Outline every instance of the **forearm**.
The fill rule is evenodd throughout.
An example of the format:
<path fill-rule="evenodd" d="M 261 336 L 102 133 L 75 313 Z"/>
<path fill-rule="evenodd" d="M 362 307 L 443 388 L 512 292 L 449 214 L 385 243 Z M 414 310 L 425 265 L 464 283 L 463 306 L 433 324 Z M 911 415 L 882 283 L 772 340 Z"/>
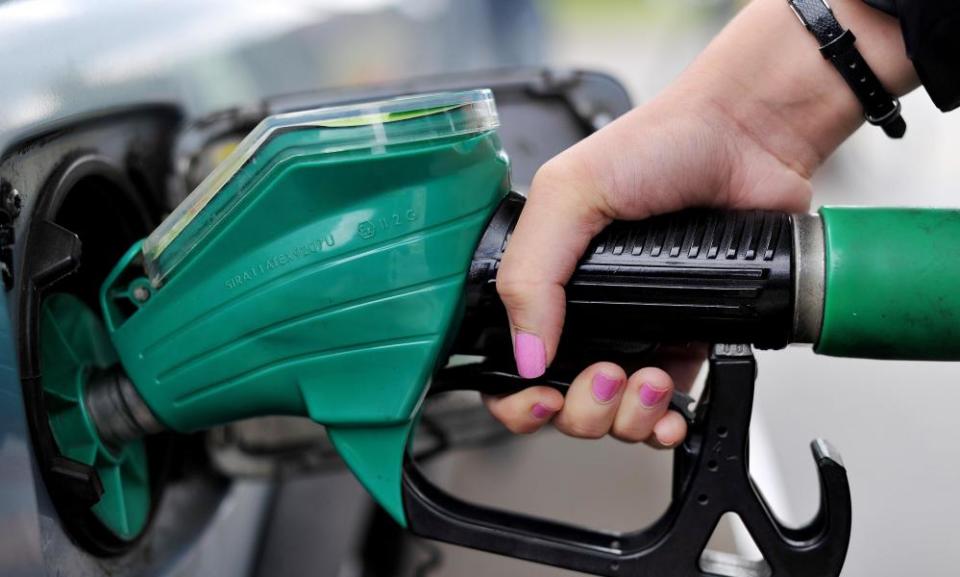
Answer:
<path fill-rule="evenodd" d="M 718 114 L 801 175 L 809 176 L 830 153 L 863 122 L 863 109 L 851 90 L 830 63 L 819 54 L 816 42 L 794 15 L 785 0 L 754 0 L 727 27 L 666 93 L 667 99 L 683 93 Z M 855 33 L 859 50 L 887 89 L 896 96 L 906 93 L 918 85 L 915 70 L 906 55 L 900 29 L 896 20 L 858 0 L 834 0 L 831 4 L 840 23 Z"/>

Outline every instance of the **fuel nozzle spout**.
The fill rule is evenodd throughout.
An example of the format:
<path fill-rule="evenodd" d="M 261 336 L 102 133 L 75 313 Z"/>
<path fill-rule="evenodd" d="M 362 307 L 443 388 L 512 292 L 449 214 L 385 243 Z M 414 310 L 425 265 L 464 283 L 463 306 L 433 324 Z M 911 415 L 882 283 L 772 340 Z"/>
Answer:
<path fill-rule="evenodd" d="M 167 429 L 157 419 L 131 381 L 118 365 L 92 375 L 87 386 L 84 401 L 87 411 L 102 441 L 110 447 L 120 447 L 129 442 L 153 434 L 162 432 Z"/>

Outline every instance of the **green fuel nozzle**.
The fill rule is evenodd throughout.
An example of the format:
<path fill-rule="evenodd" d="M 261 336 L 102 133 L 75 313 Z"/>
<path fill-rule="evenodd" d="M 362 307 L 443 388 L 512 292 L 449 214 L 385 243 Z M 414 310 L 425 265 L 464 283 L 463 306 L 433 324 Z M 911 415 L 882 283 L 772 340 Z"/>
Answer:
<path fill-rule="evenodd" d="M 194 431 L 246 417 L 269 414 L 304 415 L 327 426 L 331 441 L 364 484 L 397 519 L 404 519 L 400 499 L 400 470 L 410 431 L 432 375 L 442 359 L 462 312 L 464 286 L 472 255 L 489 219 L 509 190 L 508 163 L 495 130 L 498 122 L 491 92 L 479 90 L 411 97 L 278 115 L 265 119 L 207 179 L 141 245 L 133 246 L 106 280 L 101 295 L 105 321 L 127 377 L 160 424 L 175 431 Z"/>
<path fill-rule="evenodd" d="M 841 461 L 822 440 L 813 446 L 828 509 L 803 530 L 784 528 L 765 518 L 746 468 L 746 443 L 755 369 L 750 347 L 781 348 L 793 342 L 811 343 L 818 354 L 875 358 L 958 360 L 960 210 L 824 208 L 815 216 L 753 211 L 691 211 L 609 226 L 594 242 L 568 286 L 568 323 L 554 369 L 605 357 L 636 363 L 656 342 L 718 342 L 711 358 L 710 393 L 690 415 L 690 437 L 677 453 L 677 505 L 666 514 L 677 518 L 619 538 L 463 504 L 433 487 L 413 469 L 405 451 L 425 395 L 455 387 L 502 393 L 530 384 L 513 375 L 507 324 L 493 285 L 502 255 L 524 200 L 510 192 L 508 161 L 496 134 L 497 117 L 491 92 L 481 90 L 414 97 L 286 114 L 265 119 L 149 238 L 129 250 L 103 285 L 100 304 L 122 368 L 87 392 L 87 406 L 97 430 L 115 446 L 160 428 L 188 433 L 246 417 L 274 414 L 305 415 L 326 426 L 332 442 L 361 482 L 398 522 L 423 535 L 597 574 L 614 575 L 633 567 L 654 573 L 674 570 L 686 555 L 671 535 L 709 535 L 723 510 L 739 510 L 772 567 L 833 576 L 842 564 L 849 535 L 849 493 Z M 451 352 L 486 356 L 479 368 L 444 369 Z M 731 466 L 700 456 L 703 445 L 729 452 Z"/>

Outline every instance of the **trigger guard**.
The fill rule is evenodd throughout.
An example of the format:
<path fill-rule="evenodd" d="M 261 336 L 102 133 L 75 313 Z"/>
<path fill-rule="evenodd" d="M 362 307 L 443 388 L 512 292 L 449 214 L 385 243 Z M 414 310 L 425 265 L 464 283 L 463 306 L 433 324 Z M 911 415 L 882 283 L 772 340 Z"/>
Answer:
<path fill-rule="evenodd" d="M 404 461 L 401 491 L 405 516 L 410 530 L 419 536 L 581 572 L 612 577 L 627 575 L 646 577 L 668 574 L 680 577 L 715 577 L 705 559 L 705 547 L 723 513 L 738 513 L 764 557 L 753 575 L 790 575 L 796 577 L 837 577 L 844 563 L 850 536 L 851 507 L 846 472 L 835 451 L 819 440 L 813 445 L 821 486 L 821 508 L 812 522 L 801 528 L 787 528 L 778 521 L 750 477 L 748 465 L 748 434 L 753 402 L 756 363 L 749 345 L 715 345 L 710 355 L 708 380 L 695 411 L 691 407 L 693 399 L 684 393 L 674 393 L 670 407 L 684 415 L 690 424 L 687 439 L 674 449 L 673 500 L 665 513 L 647 528 L 625 533 L 608 533 L 465 502 L 433 485 L 408 454 Z"/>

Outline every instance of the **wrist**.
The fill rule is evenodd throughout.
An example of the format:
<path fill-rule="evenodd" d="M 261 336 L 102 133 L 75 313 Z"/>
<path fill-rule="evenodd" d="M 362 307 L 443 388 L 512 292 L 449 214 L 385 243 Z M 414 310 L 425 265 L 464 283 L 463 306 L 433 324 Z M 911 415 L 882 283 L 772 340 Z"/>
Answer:
<path fill-rule="evenodd" d="M 863 123 L 863 108 L 852 91 L 831 64 L 821 56 L 816 41 L 803 27 L 784 0 L 755 0 L 724 30 L 676 84 L 676 88 L 700 100 L 702 105 L 798 173 L 808 177 L 837 146 Z M 897 21 L 857 0 L 833 0 L 832 5 L 840 24 L 856 33 L 858 48 L 888 91 L 898 96 L 917 86 L 916 74 L 906 55 Z"/>

